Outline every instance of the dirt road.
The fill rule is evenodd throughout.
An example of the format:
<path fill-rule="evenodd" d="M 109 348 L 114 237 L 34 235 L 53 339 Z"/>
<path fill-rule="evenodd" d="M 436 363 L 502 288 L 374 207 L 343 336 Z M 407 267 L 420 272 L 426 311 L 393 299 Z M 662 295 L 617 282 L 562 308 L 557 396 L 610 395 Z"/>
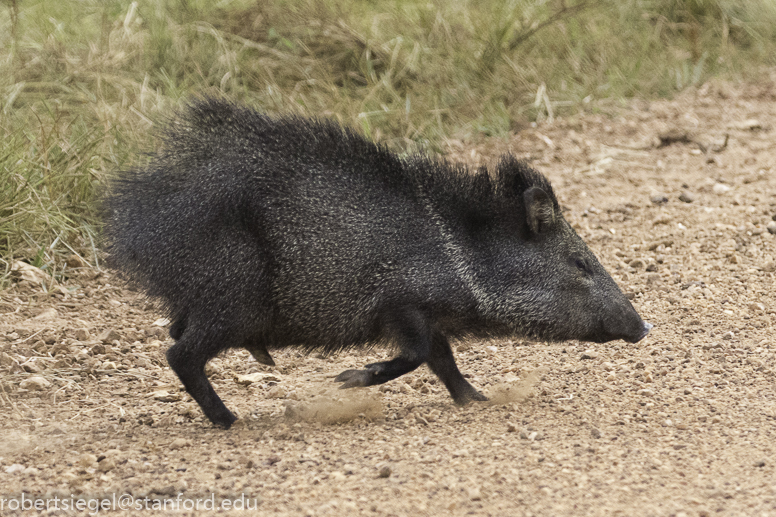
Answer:
<path fill-rule="evenodd" d="M 486 162 L 507 149 L 526 158 L 551 178 L 568 218 L 655 329 L 639 344 L 531 343 L 522 340 L 460 343 L 456 353 L 461 370 L 495 402 L 458 408 L 426 367 L 382 387 L 338 392 L 331 378 L 342 370 L 385 358 L 383 351 L 324 358 L 288 352 L 275 354 L 277 369 L 259 365 L 242 350 L 212 361 L 210 377 L 218 393 L 242 419 L 228 432 L 206 422 L 163 359 L 169 339 L 155 307 L 108 273 L 81 272 L 45 294 L 32 275 L 0 294 L 0 493 L 1 514 L 14 514 L 22 496 L 45 498 L 49 505 L 91 498 L 133 497 L 130 513 L 145 514 L 144 507 L 188 510 L 200 499 L 258 509 L 261 515 L 677 515 L 776 515 L 776 294 L 776 226 L 767 227 L 776 213 L 776 85 L 772 79 L 748 86 L 708 85 L 672 101 L 642 102 L 528 128 L 507 141 L 495 140 L 474 148 L 451 140 L 450 155 L 469 162 Z"/>

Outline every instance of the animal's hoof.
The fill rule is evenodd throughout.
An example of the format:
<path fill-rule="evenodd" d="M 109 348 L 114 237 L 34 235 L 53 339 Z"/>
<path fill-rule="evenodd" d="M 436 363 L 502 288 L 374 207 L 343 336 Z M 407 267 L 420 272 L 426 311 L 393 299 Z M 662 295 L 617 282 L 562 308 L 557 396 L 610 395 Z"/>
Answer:
<path fill-rule="evenodd" d="M 455 398 L 454 400 L 456 404 L 461 406 L 466 405 L 472 402 L 482 402 L 490 400 L 477 390 L 473 388 L 469 390 L 464 394 Z"/>
<path fill-rule="evenodd" d="M 335 382 L 341 382 L 343 383 L 340 389 L 369 386 L 372 378 L 372 372 L 365 370 L 348 370 L 341 373 L 335 378 Z"/>
<path fill-rule="evenodd" d="M 213 424 L 226 430 L 228 430 L 237 419 L 237 417 L 229 411 L 227 409 L 226 413 L 211 417 L 208 415 L 210 419 Z"/>

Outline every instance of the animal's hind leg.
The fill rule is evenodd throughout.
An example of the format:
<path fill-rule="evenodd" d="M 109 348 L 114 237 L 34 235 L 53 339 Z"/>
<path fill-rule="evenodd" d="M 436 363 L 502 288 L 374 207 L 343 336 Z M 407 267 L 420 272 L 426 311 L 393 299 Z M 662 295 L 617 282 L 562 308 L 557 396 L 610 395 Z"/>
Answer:
<path fill-rule="evenodd" d="M 488 399 L 473 387 L 463 376 L 457 366 L 450 346 L 446 337 L 440 333 L 435 333 L 432 338 L 432 343 L 431 352 L 427 361 L 429 367 L 440 379 L 445 385 L 456 404 L 462 405 L 472 401 L 486 401 Z"/>
<path fill-rule="evenodd" d="M 187 241 L 189 257 L 200 257 L 187 272 L 188 285 L 176 295 L 174 313 L 176 320 L 171 329 L 175 333 L 181 333 L 180 337 L 167 353 L 168 362 L 178 376 L 188 392 L 200 406 L 203 412 L 214 424 L 229 428 L 236 419 L 215 392 L 205 373 L 205 364 L 220 352 L 231 347 L 244 347 L 253 333 L 260 334 L 269 313 L 269 294 L 271 290 L 267 273 L 268 255 L 256 241 L 256 235 L 224 221 L 222 231 L 197 234 L 197 240 Z"/>
<path fill-rule="evenodd" d="M 221 347 L 209 347 L 208 343 L 194 337 L 194 333 L 188 332 L 178 342 L 168 349 L 166 355 L 168 362 L 183 384 L 186 390 L 199 405 L 206 416 L 215 424 L 228 429 L 237 418 L 229 411 L 220 398 L 215 392 L 205 373 L 205 366 L 209 359 L 219 351 Z M 207 352 L 214 349 L 214 353 Z"/>

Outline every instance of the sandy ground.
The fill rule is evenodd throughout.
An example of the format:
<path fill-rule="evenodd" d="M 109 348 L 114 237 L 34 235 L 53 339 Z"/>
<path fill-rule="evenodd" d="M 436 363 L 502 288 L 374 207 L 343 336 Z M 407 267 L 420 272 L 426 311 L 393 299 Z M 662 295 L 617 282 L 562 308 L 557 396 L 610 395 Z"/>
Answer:
<path fill-rule="evenodd" d="M 186 510 L 196 504 L 257 508 L 261 515 L 676 515 L 776 515 L 775 294 L 776 236 L 767 229 L 776 213 L 776 131 L 775 75 L 756 85 L 706 85 L 671 101 L 612 106 L 597 114 L 545 122 L 505 140 L 493 140 L 476 147 L 450 140 L 451 157 L 483 164 L 507 149 L 526 158 L 551 178 L 568 218 L 655 329 L 640 344 L 534 343 L 521 340 L 459 343 L 456 354 L 460 369 L 494 401 L 458 408 L 426 367 L 381 387 L 342 392 L 331 379 L 341 371 L 387 357 L 383 350 L 324 358 L 289 351 L 275 354 L 276 369 L 260 365 L 241 349 L 211 362 L 210 371 L 217 392 L 241 419 L 229 432 L 211 426 L 163 360 L 169 341 L 159 310 L 108 272 L 75 269 L 69 279 L 44 291 L 32 270 L 0 295 L 0 514 L 15 514 L 23 493 L 49 503 L 49 514 L 80 514 L 62 508 L 106 498 L 101 513 L 122 502 L 138 515 L 161 508 Z"/>

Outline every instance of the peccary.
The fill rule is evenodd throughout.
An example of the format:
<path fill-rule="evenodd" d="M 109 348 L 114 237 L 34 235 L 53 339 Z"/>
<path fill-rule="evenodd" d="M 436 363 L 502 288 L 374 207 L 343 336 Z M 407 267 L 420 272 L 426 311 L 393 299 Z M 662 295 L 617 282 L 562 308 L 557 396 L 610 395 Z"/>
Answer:
<path fill-rule="evenodd" d="M 326 353 L 383 343 L 395 346 L 399 355 L 392 360 L 365 365 L 365 369 L 343 371 L 336 379 L 345 388 L 383 384 L 427 363 L 458 404 L 487 399 L 465 380 L 455 363 L 449 340 L 475 336 L 520 336 L 539 340 L 640 341 L 650 329 L 589 249 L 563 217 L 552 188 L 545 176 L 507 154 L 494 170 L 466 168 L 422 155 L 401 157 L 332 122 L 293 117 L 273 118 L 223 100 L 204 98 L 192 102 L 166 127 L 162 147 L 147 166 L 121 172 L 106 197 L 108 248 L 113 265 L 165 305 L 173 322 L 169 333 L 177 341 L 167 352 L 167 361 L 212 423 L 228 428 L 236 419 L 217 395 L 205 374 L 206 362 L 229 347 L 246 347 L 260 363 L 273 364 L 269 351 L 290 347 Z"/>

